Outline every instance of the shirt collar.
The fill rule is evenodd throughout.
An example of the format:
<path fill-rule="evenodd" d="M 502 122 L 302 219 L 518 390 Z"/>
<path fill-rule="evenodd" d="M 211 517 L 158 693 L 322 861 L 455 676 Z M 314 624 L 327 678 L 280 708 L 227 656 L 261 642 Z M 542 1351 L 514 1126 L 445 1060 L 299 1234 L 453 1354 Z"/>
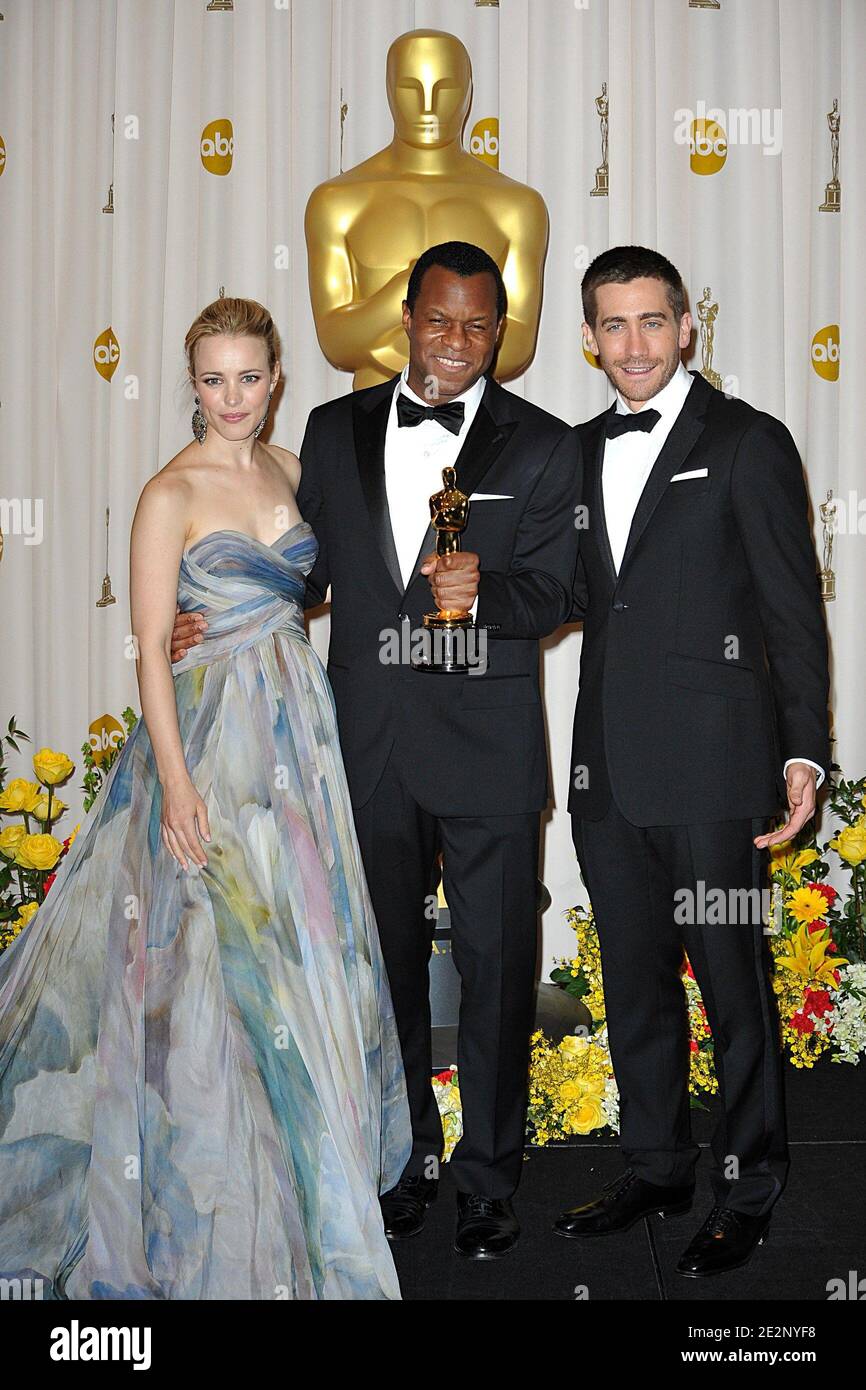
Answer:
<path fill-rule="evenodd" d="M 653 397 L 649 399 L 640 406 L 639 411 L 651 408 L 658 410 L 662 418 L 678 413 L 691 387 L 693 378 L 680 360 L 676 371 L 668 383 Z M 616 412 L 620 414 L 637 413 L 632 411 L 618 390 L 616 394 Z"/>
<path fill-rule="evenodd" d="M 461 401 L 465 403 L 463 429 L 471 421 L 480 403 L 486 387 L 487 381 L 486 376 L 482 376 L 475 384 L 456 397 L 448 397 L 449 401 Z M 430 402 L 418 396 L 408 385 L 409 364 L 407 363 L 400 374 L 398 390 L 423 406 L 429 406 Z"/>

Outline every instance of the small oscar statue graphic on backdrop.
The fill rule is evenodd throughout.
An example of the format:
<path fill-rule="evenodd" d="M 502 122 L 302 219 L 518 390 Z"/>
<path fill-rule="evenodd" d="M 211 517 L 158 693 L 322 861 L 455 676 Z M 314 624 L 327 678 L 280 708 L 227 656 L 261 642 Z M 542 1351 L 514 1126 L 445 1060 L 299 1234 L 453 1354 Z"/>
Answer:
<path fill-rule="evenodd" d="M 831 179 L 825 186 L 825 201 L 818 207 L 821 212 L 839 212 L 841 207 L 841 187 L 838 175 L 839 169 L 839 138 L 840 126 L 839 105 L 837 97 L 833 103 L 831 111 L 827 113 L 827 119 L 830 132 L 831 144 L 831 158 L 832 162 Z"/>
<path fill-rule="evenodd" d="M 689 7 L 694 8 L 703 8 L 717 10 L 721 9 L 720 0 L 689 0 Z"/>
<path fill-rule="evenodd" d="M 416 663 L 416 669 L 436 673 L 466 673 L 469 669 L 466 648 L 467 634 L 474 624 L 471 614 L 466 609 L 446 609 L 426 614 L 423 619 L 423 627 L 432 637 L 432 653 L 429 660 Z M 436 552 L 439 556 L 460 552 L 460 536 L 467 526 L 470 499 L 456 487 L 456 469 L 450 465 L 442 469 L 443 489 L 429 498 L 431 521 L 437 535 Z"/>
<path fill-rule="evenodd" d="M 820 575 L 821 583 L 821 595 L 824 602 L 834 601 L 836 596 L 835 583 L 835 574 L 832 568 L 832 559 L 836 511 L 836 506 L 832 489 L 828 489 L 825 502 L 820 505 L 823 533 L 823 563 Z"/>
<path fill-rule="evenodd" d="M 596 185 L 590 192 L 590 196 L 608 196 L 608 108 L 607 85 L 605 81 L 602 85 L 602 92 L 595 100 L 596 109 L 599 116 L 601 128 L 602 156 L 601 162 L 596 171 Z"/>
<path fill-rule="evenodd" d="M 110 576 L 108 570 L 109 521 L 110 511 L 106 507 L 106 515 L 105 522 L 106 526 L 105 555 L 105 559 L 106 571 L 102 583 L 102 590 L 101 597 L 96 603 L 96 608 L 103 608 L 116 603 L 116 599 L 112 592 Z"/>
<path fill-rule="evenodd" d="M 719 306 L 712 299 L 710 287 L 704 287 L 703 297 L 697 304 L 700 327 L 702 360 L 701 375 L 717 390 L 722 390 L 722 378 L 713 368 L 714 338 L 714 328 Z"/>
<path fill-rule="evenodd" d="M 102 208 L 103 214 L 114 214 L 114 182 L 112 177 L 109 189 L 108 201 Z M 114 162 L 114 142 L 115 120 L 114 112 L 111 116 L 112 142 L 112 173 Z"/>

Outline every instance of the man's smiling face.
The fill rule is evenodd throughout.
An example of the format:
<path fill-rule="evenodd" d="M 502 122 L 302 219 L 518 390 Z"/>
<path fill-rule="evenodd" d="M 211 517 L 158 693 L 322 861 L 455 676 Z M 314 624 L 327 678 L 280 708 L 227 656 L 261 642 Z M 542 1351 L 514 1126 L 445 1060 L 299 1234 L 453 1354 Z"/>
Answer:
<path fill-rule="evenodd" d="M 594 326 L 583 323 L 584 344 L 597 357 L 608 378 L 632 408 L 636 409 L 657 394 L 675 374 L 684 348 L 689 345 L 692 328 L 691 316 L 686 311 L 678 323 L 670 305 L 665 283 L 657 278 L 639 277 L 625 283 L 600 284 L 595 291 L 596 317 Z"/>
<path fill-rule="evenodd" d="M 466 277 L 439 265 L 431 265 L 424 273 L 413 310 L 404 301 L 403 324 L 409 340 L 409 365 L 408 384 L 415 393 L 433 403 L 460 395 L 471 387 L 489 368 L 495 352 L 500 324 L 497 320 L 497 289 L 493 275 L 485 271 Z"/>

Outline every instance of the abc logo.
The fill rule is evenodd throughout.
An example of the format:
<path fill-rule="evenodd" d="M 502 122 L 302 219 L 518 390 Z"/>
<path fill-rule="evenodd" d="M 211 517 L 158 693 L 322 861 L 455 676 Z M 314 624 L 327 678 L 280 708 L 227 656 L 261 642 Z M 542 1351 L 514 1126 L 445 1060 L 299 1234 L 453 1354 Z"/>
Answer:
<path fill-rule="evenodd" d="M 94 762 L 98 765 L 104 761 L 108 753 L 116 749 L 125 738 L 125 733 L 123 727 L 113 716 L 105 714 L 92 722 L 89 727 L 90 744 L 93 754 Z"/>
<path fill-rule="evenodd" d="M 689 145 L 690 149 L 690 167 L 692 172 L 701 175 L 709 175 L 718 172 L 725 163 L 727 155 L 727 138 L 724 129 L 717 122 L 703 118 L 696 118 L 692 123 Z"/>
<path fill-rule="evenodd" d="M 0 174 L 4 173 L 6 161 L 6 151 L 5 144 L 1 136 L 0 139 Z"/>
<path fill-rule="evenodd" d="M 840 334 L 838 325 L 828 325 L 817 331 L 813 338 L 811 348 L 811 360 L 814 369 L 819 376 L 828 381 L 837 381 L 839 376 Z"/>
<path fill-rule="evenodd" d="M 492 167 L 498 169 L 499 165 L 499 128 L 498 117 L 487 117 L 478 121 L 473 128 L 469 142 L 469 149 L 471 154 Z"/>
<path fill-rule="evenodd" d="M 226 175 L 231 171 L 233 158 L 234 143 L 232 122 L 224 118 L 209 123 L 202 131 L 200 146 L 202 164 L 207 171 L 216 175 Z"/>
<path fill-rule="evenodd" d="M 93 350 L 93 360 L 96 370 L 105 380 L 110 381 L 116 369 L 120 355 L 119 344 L 110 326 L 95 339 Z"/>

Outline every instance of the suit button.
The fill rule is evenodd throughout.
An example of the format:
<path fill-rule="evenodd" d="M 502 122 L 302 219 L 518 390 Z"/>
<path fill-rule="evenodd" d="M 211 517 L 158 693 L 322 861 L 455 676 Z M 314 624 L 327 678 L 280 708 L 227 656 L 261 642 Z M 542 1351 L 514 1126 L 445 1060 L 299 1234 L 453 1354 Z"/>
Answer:
<path fill-rule="evenodd" d="M 614 612 L 619 613 L 625 612 L 628 606 L 623 600 L 615 600 L 612 605 Z"/>

